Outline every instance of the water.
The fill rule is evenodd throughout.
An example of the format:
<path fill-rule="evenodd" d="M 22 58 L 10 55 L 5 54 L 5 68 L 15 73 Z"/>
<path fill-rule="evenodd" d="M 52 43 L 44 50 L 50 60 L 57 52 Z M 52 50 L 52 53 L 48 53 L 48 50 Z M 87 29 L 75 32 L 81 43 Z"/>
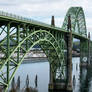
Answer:
<path fill-rule="evenodd" d="M 28 73 L 30 80 L 30 84 L 32 87 L 36 87 L 35 86 L 34 82 L 36 74 L 38 75 L 38 85 L 37 89 L 38 87 L 38 92 L 48 92 L 49 76 L 49 62 L 42 62 L 38 63 L 34 63 L 22 64 L 21 65 L 17 71 L 15 77 L 16 81 L 19 75 L 21 79 L 21 88 L 24 88 L 25 87 L 25 83 L 27 75 Z M 92 71 L 91 71 L 92 69 L 88 68 L 88 72 L 86 68 L 82 68 L 80 72 L 80 68 L 79 66 L 80 62 L 80 58 L 74 58 L 72 59 L 73 63 L 72 77 L 73 79 L 73 92 L 92 92 Z"/>
<path fill-rule="evenodd" d="M 30 85 L 33 87 L 35 87 L 34 81 L 35 79 L 36 73 L 38 77 L 38 88 L 39 92 L 48 92 L 48 88 L 49 78 L 49 63 L 47 62 L 43 62 L 45 63 L 37 63 L 23 64 L 20 66 L 15 76 L 15 78 L 18 78 L 18 75 L 20 75 L 21 81 L 21 87 L 22 89 L 25 85 L 25 83 L 27 75 L 28 73 L 30 80 Z"/>

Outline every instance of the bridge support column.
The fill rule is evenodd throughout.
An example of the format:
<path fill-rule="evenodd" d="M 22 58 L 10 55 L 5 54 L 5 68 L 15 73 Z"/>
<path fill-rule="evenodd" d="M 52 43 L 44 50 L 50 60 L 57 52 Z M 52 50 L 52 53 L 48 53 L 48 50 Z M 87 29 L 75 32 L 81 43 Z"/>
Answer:
<path fill-rule="evenodd" d="M 7 59 L 8 57 L 9 59 L 10 51 L 10 23 L 8 23 L 7 26 Z M 9 84 L 9 67 L 10 61 L 8 58 L 7 66 L 7 84 Z"/>
<path fill-rule="evenodd" d="M 56 75 L 54 74 L 53 69 L 54 68 L 55 68 L 55 64 L 53 68 L 53 65 L 52 63 L 50 66 L 50 79 L 49 90 L 58 90 L 63 91 L 61 90 L 65 91 L 72 92 L 72 88 L 73 90 L 72 85 L 72 35 L 71 24 L 71 20 L 69 15 L 68 18 L 68 28 L 69 34 L 68 32 L 66 40 L 67 42 L 67 83 L 64 79 L 64 82 L 63 80 L 55 79 Z"/>
<path fill-rule="evenodd" d="M 87 40 L 83 41 L 85 40 L 80 40 L 80 66 L 83 67 L 88 65 L 88 41 Z"/>
<path fill-rule="evenodd" d="M 60 78 L 60 77 L 62 74 L 59 76 L 59 79 L 56 73 L 57 71 L 59 75 L 60 74 L 59 71 L 58 72 L 56 68 L 55 70 L 56 66 L 58 68 L 56 64 L 52 63 L 50 63 L 50 77 L 49 90 L 51 91 L 55 91 L 53 90 L 58 91 L 59 90 L 60 91 L 64 90 L 64 92 L 66 88 L 66 84 L 64 79 Z M 51 22 L 51 26 L 54 27 L 55 27 L 55 23 L 54 16 L 52 16 Z M 55 36 L 56 40 L 58 41 L 59 39 L 59 42 L 61 41 L 60 40 L 59 36 L 63 36 L 62 35 L 58 35 L 56 31 Z M 54 58 L 53 62 L 56 62 L 54 60 L 57 58 Z M 63 43 L 59 43 L 59 44 L 63 45 L 61 44 Z M 62 40 L 62 37 L 61 38 Z M 61 72 L 61 71 L 60 70 L 60 72 Z"/>
<path fill-rule="evenodd" d="M 92 42 L 90 40 L 90 66 L 92 63 Z"/>
<path fill-rule="evenodd" d="M 53 92 L 51 91 L 66 91 L 66 83 L 61 81 L 62 80 L 59 80 L 55 79 L 55 76 L 53 72 L 53 67 L 50 63 L 50 77 L 49 90 L 49 91 Z"/>
<path fill-rule="evenodd" d="M 71 24 L 71 20 L 69 15 L 68 20 L 68 31 L 69 31 L 67 45 L 67 91 L 72 92 L 72 35 Z"/>
<path fill-rule="evenodd" d="M 82 67 L 86 67 L 90 65 L 91 56 L 90 55 L 91 51 L 90 42 L 90 32 L 88 35 L 88 40 L 83 41 L 85 40 L 80 40 L 80 66 Z"/>
<path fill-rule="evenodd" d="M 54 81 L 53 76 L 54 78 L 53 73 L 51 67 L 51 63 L 50 66 L 50 84 L 49 85 L 50 89 L 53 89 L 53 86 L 51 86 L 53 83 L 53 79 Z"/>
<path fill-rule="evenodd" d="M 89 41 L 88 39 L 88 65 L 90 65 L 90 57 L 91 59 L 90 54 L 90 33 L 89 31 L 88 37 Z"/>

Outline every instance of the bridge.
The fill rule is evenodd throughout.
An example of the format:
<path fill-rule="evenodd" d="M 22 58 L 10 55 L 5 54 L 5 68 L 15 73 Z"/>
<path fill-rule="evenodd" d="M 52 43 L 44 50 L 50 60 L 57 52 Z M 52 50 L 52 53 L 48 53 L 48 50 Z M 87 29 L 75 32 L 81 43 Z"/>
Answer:
<path fill-rule="evenodd" d="M 0 57 L 0 85 L 4 87 L 4 91 L 8 91 L 7 90 L 17 70 L 23 61 L 25 57 L 28 53 L 35 45 L 39 45 L 46 55 L 48 59 L 50 66 L 50 79 L 49 88 L 50 90 L 57 89 L 61 89 L 66 88 L 66 90 L 72 90 L 72 52 L 73 38 L 79 39 L 80 41 L 80 58 L 81 64 L 84 63 L 83 57 L 87 57 L 86 63 L 89 64 L 90 64 L 90 51 L 91 47 L 90 34 L 88 38 L 87 36 L 87 32 L 85 18 L 83 10 L 81 7 L 70 7 L 65 17 L 63 24 L 61 28 L 57 27 L 55 27 L 54 16 L 52 18 L 51 25 L 47 24 L 37 21 L 19 16 L 12 14 L 7 13 L 2 11 L 0 13 L 0 53 L 2 53 L 2 55 Z"/>

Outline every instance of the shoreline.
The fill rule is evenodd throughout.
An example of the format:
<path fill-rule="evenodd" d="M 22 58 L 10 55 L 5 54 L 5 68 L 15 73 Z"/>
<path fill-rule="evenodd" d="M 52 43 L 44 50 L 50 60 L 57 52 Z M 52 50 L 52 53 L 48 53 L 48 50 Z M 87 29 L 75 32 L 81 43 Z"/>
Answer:
<path fill-rule="evenodd" d="M 45 63 L 43 62 L 49 62 L 47 57 L 28 57 L 30 58 L 25 58 L 21 64 L 25 64 L 36 63 L 43 63 L 41 62 Z M 72 56 L 72 58 L 75 58 L 76 56 Z M 13 63 L 10 64 L 13 65 Z M 79 56 L 77 56 L 77 57 L 78 57 Z"/>
<path fill-rule="evenodd" d="M 47 57 L 31 57 L 29 58 L 25 58 L 22 63 L 22 64 L 35 63 L 44 62 L 48 62 L 48 61 Z"/>
<path fill-rule="evenodd" d="M 25 58 L 22 63 L 23 64 L 34 63 L 47 62 L 48 62 L 48 58 L 46 57 L 31 57 L 29 58 Z M 78 56 L 72 56 L 72 58 L 76 57 L 80 57 Z"/>

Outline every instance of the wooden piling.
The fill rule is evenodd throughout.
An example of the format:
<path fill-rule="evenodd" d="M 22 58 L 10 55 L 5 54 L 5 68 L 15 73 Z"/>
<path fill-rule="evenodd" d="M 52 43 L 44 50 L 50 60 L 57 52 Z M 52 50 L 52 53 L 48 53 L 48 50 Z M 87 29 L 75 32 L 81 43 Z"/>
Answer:
<path fill-rule="evenodd" d="M 27 74 L 26 83 L 26 88 L 29 88 L 29 76 Z"/>
<path fill-rule="evenodd" d="M 36 74 L 35 81 L 35 87 L 36 89 L 38 85 L 37 84 L 38 80 L 38 76 Z"/>
<path fill-rule="evenodd" d="M 17 91 L 18 92 L 20 91 L 20 76 L 18 76 L 17 83 L 16 87 Z"/>
<path fill-rule="evenodd" d="M 15 83 L 15 79 L 14 77 L 11 84 L 11 88 L 10 92 L 17 92 Z"/>

